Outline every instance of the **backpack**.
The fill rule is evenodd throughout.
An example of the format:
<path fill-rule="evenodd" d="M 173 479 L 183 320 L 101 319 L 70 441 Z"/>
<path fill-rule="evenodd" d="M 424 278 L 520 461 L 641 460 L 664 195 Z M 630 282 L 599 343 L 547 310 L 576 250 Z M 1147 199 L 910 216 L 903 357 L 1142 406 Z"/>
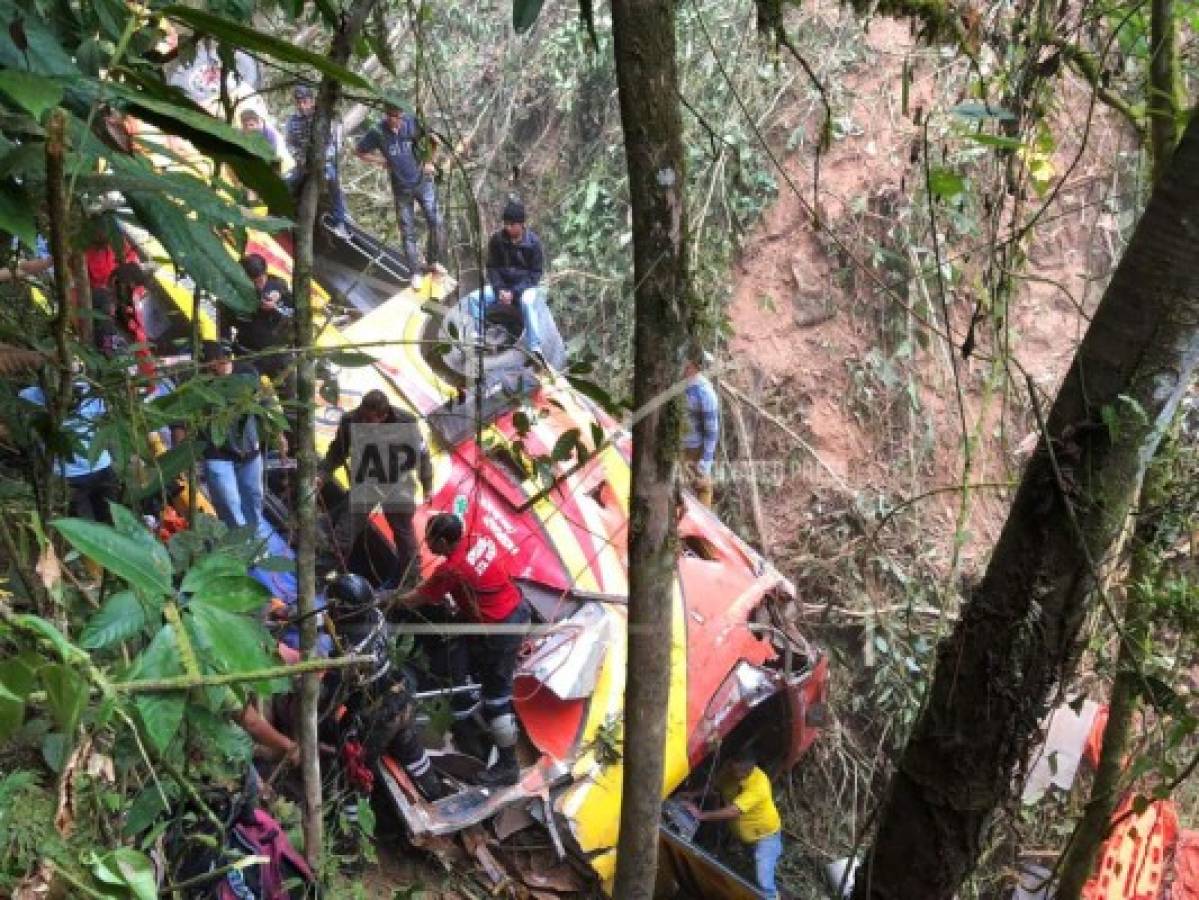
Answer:
<path fill-rule="evenodd" d="M 290 879 L 299 877 L 306 886 L 314 883 L 314 876 L 306 861 L 292 846 L 285 832 L 276 820 L 262 809 L 256 809 L 251 813 L 242 817 L 229 831 L 229 846 L 247 855 L 267 857 L 269 862 L 232 871 L 225 875 L 217 885 L 216 900 L 295 900 L 284 885 Z"/>

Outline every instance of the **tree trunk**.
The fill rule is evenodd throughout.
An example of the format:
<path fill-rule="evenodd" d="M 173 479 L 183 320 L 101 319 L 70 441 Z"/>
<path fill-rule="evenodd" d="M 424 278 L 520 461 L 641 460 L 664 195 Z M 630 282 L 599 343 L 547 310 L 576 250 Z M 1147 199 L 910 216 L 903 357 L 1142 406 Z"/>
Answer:
<path fill-rule="evenodd" d="M 685 255 L 684 162 L 676 70 L 675 3 L 670 0 L 614 0 L 612 7 L 615 59 L 632 207 L 635 301 L 633 397 L 636 410 L 646 411 L 633 425 L 633 452 L 629 526 L 629 618 L 622 800 L 614 896 L 627 900 L 652 897 L 656 868 L 667 710 L 669 700 L 673 610 L 677 573 L 677 512 L 680 402 L 654 406 L 653 401 L 679 382 L 688 338 L 688 281 Z"/>
<path fill-rule="evenodd" d="M 1167 174 L 1157 185 L 1061 387 L 1036 453 L 1029 463 L 982 582 L 967 603 L 953 634 L 941 645 L 930 695 L 899 762 L 880 813 L 878 832 L 857 883 L 856 900 L 949 900 L 974 866 L 997 810 L 1011 799 L 1016 774 L 1025 761 L 1055 686 L 1072 673 L 1078 633 L 1096 585 L 1095 563 L 1104 557 L 1120 530 L 1145 469 L 1199 362 L 1199 233 L 1190 220 L 1199 198 L 1199 119 L 1192 118 Z"/>
<path fill-rule="evenodd" d="M 1160 181 L 1169 168 L 1171 156 L 1178 140 L 1179 85 L 1176 28 L 1173 0 L 1151 0 L 1150 20 L 1151 54 L 1149 72 L 1148 112 L 1150 127 L 1152 169 L 1154 182 Z"/>
<path fill-rule="evenodd" d="M 1063 857 L 1057 900 L 1077 900 L 1092 871 L 1101 845 L 1107 835 L 1111 818 L 1119 799 L 1124 760 L 1141 685 L 1141 666 L 1150 651 L 1152 595 L 1160 566 L 1160 510 L 1170 490 L 1176 457 L 1172 441 L 1163 441 L 1161 449 L 1150 466 L 1138 506 L 1145 516 L 1138 520 L 1134 533 L 1132 555 L 1126 582 L 1128 594 L 1122 633 L 1098 768 L 1087 804 Z"/>
<path fill-rule="evenodd" d="M 304 659 L 313 659 L 317 636 L 315 609 L 316 505 L 315 486 L 317 463 L 315 440 L 316 392 L 314 359 L 312 355 L 313 333 L 312 283 L 314 231 L 324 179 L 324 160 L 332 119 L 341 92 L 339 82 L 326 76 L 322 81 L 318 95 L 311 141 L 307 149 L 305 169 L 310 174 L 304 183 L 297 212 L 293 282 L 295 309 L 295 343 L 298 350 L 296 388 L 297 487 L 296 496 L 298 611 L 302 618 L 301 648 Z M 320 861 L 323 831 L 321 777 L 317 729 L 318 721 L 319 673 L 313 671 L 302 675 L 300 697 L 300 738 L 304 792 L 303 823 L 305 854 L 314 868 Z M 375 0 L 355 0 L 344 16 L 334 36 L 329 53 L 330 60 L 344 67 Z"/>

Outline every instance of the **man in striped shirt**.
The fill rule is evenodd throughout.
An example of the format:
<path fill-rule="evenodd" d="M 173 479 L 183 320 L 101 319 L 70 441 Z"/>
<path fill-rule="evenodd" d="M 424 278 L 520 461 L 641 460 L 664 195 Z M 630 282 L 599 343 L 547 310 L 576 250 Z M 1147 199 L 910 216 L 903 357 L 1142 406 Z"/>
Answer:
<path fill-rule="evenodd" d="M 703 504 L 710 506 L 713 500 L 713 486 L 712 473 L 720 430 L 720 412 L 718 395 L 712 383 L 701 371 L 701 364 L 706 354 L 701 354 L 690 357 L 684 366 L 684 374 L 688 382 L 684 392 L 685 404 L 685 417 L 682 444 L 690 487 Z"/>

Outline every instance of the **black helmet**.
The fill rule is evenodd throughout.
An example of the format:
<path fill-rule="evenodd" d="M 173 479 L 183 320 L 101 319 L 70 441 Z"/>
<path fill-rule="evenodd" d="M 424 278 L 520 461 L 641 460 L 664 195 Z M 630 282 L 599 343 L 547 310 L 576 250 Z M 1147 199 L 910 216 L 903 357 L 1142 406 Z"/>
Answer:
<path fill-rule="evenodd" d="M 367 580 L 360 575 L 347 573 L 337 576 L 326 589 L 325 596 L 329 615 L 335 620 L 357 617 L 373 607 L 375 602 L 373 589 Z"/>

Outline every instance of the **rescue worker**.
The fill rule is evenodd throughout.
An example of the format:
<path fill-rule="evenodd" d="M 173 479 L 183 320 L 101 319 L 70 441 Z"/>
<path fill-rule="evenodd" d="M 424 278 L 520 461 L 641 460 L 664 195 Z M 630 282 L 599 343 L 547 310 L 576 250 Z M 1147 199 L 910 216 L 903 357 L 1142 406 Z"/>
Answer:
<path fill-rule="evenodd" d="M 684 375 L 687 381 L 684 393 L 685 413 L 682 443 L 691 488 L 701 502 L 707 506 L 712 506 L 714 491 L 712 475 L 720 428 L 720 405 L 716 389 L 700 368 L 708 355 L 701 352 L 690 357 L 684 364 Z"/>
<path fill-rule="evenodd" d="M 411 271 L 413 288 L 419 290 L 423 281 L 423 274 L 446 274 L 441 262 L 443 254 L 443 221 L 439 210 L 433 177 L 436 169 L 433 157 L 436 147 L 434 138 L 417 118 L 395 103 L 389 103 L 385 105 L 383 119 L 357 142 L 355 152 L 359 160 L 387 170 L 395 206 L 398 225 Z M 418 246 L 414 216 L 414 205 L 419 205 L 426 223 L 428 252 L 423 263 Z M 428 147 L 427 152 L 422 149 L 422 143 Z"/>
<path fill-rule="evenodd" d="M 282 139 L 276 130 L 265 122 L 260 112 L 252 108 L 245 108 L 240 111 L 239 116 L 240 127 L 242 131 L 249 133 L 256 133 L 262 135 L 272 152 L 271 165 L 278 171 L 282 166 L 282 159 L 285 149 Z"/>
<path fill-rule="evenodd" d="M 430 456 L 415 417 L 404 409 L 393 406 L 383 392 L 376 389 L 368 392 L 356 409 L 342 416 L 336 433 L 318 469 L 318 486 L 348 463 L 352 442 L 362 442 L 363 446 L 354 446 L 361 469 L 367 468 L 367 451 L 372 446 L 377 448 L 380 462 L 390 461 L 391 441 L 401 439 L 411 458 L 401 460 L 400 483 L 391 485 L 382 500 L 383 512 L 392 534 L 396 552 L 395 565 L 378 579 L 383 587 L 393 589 L 412 571 L 419 570 L 419 552 L 413 528 L 413 516 L 415 509 L 415 474 L 426 502 L 432 495 L 432 466 Z M 344 544 L 348 555 L 374 509 L 374 500 L 368 506 L 357 502 L 353 492 L 361 473 L 350 471 L 351 492 L 347 538 Z M 354 429 L 358 426 L 387 425 L 405 427 L 390 429 Z"/>
<path fill-rule="evenodd" d="M 218 315 L 221 340 L 231 341 L 236 327 L 235 346 L 240 354 L 253 354 L 253 363 L 260 373 L 274 380 L 287 368 L 290 360 L 288 353 L 270 353 L 265 351 L 291 348 L 294 339 L 293 330 L 294 307 L 290 288 L 284 280 L 268 273 L 266 260 L 260 253 L 250 253 L 241 259 L 241 266 L 253 284 L 259 301 L 258 307 L 251 314 L 238 314 L 221 305 Z"/>
<path fill-rule="evenodd" d="M 509 199 L 502 212 L 502 227 L 489 237 L 486 259 L 486 286 L 467 295 L 467 308 L 475 324 L 482 322 L 491 308 L 497 304 L 518 306 L 523 317 L 526 346 L 534 362 L 544 369 L 550 368 L 541 350 L 541 333 L 537 306 L 545 300 L 544 288 L 540 284 L 544 269 L 544 251 L 539 237 L 526 223 L 526 209 L 519 200 Z"/>
<path fill-rule="evenodd" d="M 520 769 L 516 754 L 518 728 L 512 699 L 514 673 L 525 627 L 531 620 L 531 611 L 510 574 L 505 553 L 487 531 L 474 522 L 469 530 L 457 515 L 444 513 L 433 516 L 426 525 L 425 540 L 430 552 L 445 559 L 434 572 L 413 591 L 399 598 L 399 602 L 413 604 L 443 602 L 447 594 L 456 606 L 460 616 L 473 623 L 502 627 L 464 638 L 472 673 L 481 686 L 483 713 L 497 753 L 497 762 L 478 777 L 481 784 L 491 787 L 514 784 L 519 780 Z"/>
<path fill-rule="evenodd" d="M 363 796 L 368 798 L 380 756 L 387 753 L 401 763 L 422 795 L 430 801 L 444 796 L 447 791 L 434 771 L 415 724 L 415 679 L 412 672 L 391 662 L 384 614 L 377 606 L 372 588 L 361 575 L 345 574 L 336 577 L 325 592 L 326 612 L 333 628 L 338 655 L 367 655 L 374 659 L 373 665 L 351 669 L 335 668 L 327 671 L 321 683 L 321 709 L 330 713 L 322 717 L 327 729 L 321 739 L 337 748 L 351 784 Z"/>
<path fill-rule="evenodd" d="M 775 876 L 778 861 L 782 854 L 781 819 L 773 799 L 771 784 L 765 772 L 757 766 L 752 751 L 742 747 L 732 755 L 719 774 L 715 785 L 725 805 L 715 809 L 703 810 L 691 800 L 683 799 L 683 806 L 700 822 L 728 822 L 734 834 L 752 853 L 757 884 L 769 900 L 775 900 L 779 897 Z"/>
<path fill-rule="evenodd" d="M 316 107 L 315 94 L 312 88 L 304 83 L 295 87 L 293 94 L 297 110 L 285 122 L 285 143 L 294 163 L 294 167 L 285 179 L 294 197 L 298 198 L 307 175 L 306 166 L 308 144 L 311 139 Z M 348 216 L 345 199 L 339 180 L 338 153 L 342 137 L 342 125 L 336 120 L 331 123 L 324 163 L 324 174 L 330 202 L 329 219 L 332 230 L 342 239 L 350 237 L 347 225 Z"/>

